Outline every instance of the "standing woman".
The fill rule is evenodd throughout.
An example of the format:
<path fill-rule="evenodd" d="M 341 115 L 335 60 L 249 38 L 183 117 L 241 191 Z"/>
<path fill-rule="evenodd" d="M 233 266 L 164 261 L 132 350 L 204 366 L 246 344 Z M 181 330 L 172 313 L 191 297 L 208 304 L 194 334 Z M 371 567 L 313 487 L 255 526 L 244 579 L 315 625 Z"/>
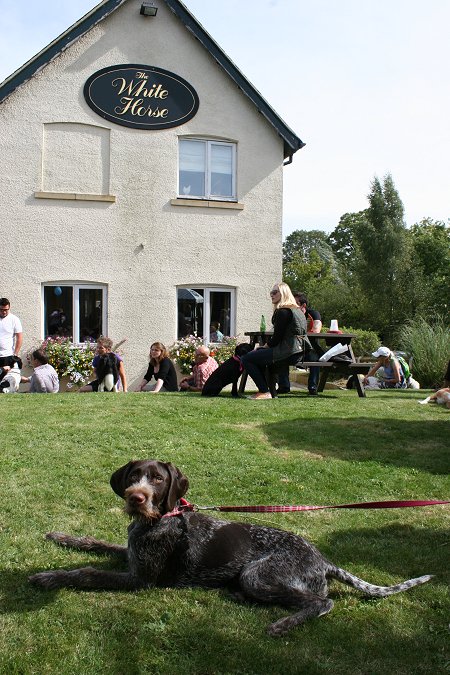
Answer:
<path fill-rule="evenodd" d="M 274 285 L 270 293 L 274 313 L 272 319 L 274 334 L 268 339 L 267 344 L 260 348 L 252 351 L 242 357 L 242 365 L 258 387 L 258 393 L 249 397 L 255 400 L 268 399 L 272 398 L 265 376 L 265 370 L 267 366 L 280 361 L 286 361 L 293 364 L 298 360 L 300 353 L 304 351 L 306 338 L 306 320 L 304 314 L 297 304 L 289 286 L 284 281 Z"/>
<path fill-rule="evenodd" d="M 177 378 L 174 366 L 172 362 L 168 357 L 168 353 L 166 347 L 160 342 L 156 342 L 151 345 L 149 357 L 150 360 L 148 368 L 143 380 L 139 387 L 138 391 L 150 391 L 151 393 L 166 392 L 174 392 L 178 391 Z M 153 377 L 157 382 L 153 385 L 148 386 Z"/>

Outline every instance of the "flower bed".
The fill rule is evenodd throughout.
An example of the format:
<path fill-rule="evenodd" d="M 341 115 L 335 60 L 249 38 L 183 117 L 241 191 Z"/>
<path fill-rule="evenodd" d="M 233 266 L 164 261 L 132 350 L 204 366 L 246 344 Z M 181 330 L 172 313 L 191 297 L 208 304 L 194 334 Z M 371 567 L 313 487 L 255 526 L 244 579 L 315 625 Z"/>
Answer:
<path fill-rule="evenodd" d="M 96 347 L 95 343 L 73 344 L 69 338 L 57 337 L 59 338 L 48 338 L 39 345 L 28 351 L 27 356 L 28 365 L 31 365 L 31 358 L 32 352 L 38 349 L 44 352 L 47 357 L 49 362 L 57 372 L 59 379 L 68 378 L 67 388 L 79 387 L 88 381 L 92 373 L 92 361 L 94 357 Z"/>
<path fill-rule="evenodd" d="M 195 352 L 198 347 L 203 345 L 203 339 L 195 335 L 190 335 L 176 341 L 169 349 L 169 356 L 178 367 L 182 374 L 190 374 L 195 360 Z M 232 356 L 239 341 L 237 337 L 224 337 L 223 342 L 210 344 L 211 356 L 217 361 L 219 365 Z"/>

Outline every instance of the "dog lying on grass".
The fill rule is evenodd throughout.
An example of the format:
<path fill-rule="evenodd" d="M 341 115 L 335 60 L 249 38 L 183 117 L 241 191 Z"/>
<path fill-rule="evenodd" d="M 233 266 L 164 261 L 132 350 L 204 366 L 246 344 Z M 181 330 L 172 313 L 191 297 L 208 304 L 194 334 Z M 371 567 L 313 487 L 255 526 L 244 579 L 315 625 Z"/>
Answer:
<path fill-rule="evenodd" d="M 201 396 L 209 396 L 213 397 L 218 396 L 225 386 L 232 384 L 232 397 L 238 397 L 238 392 L 237 385 L 243 370 L 240 358 L 253 349 L 248 343 L 242 343 L 236 346 L 234 355 L 225 361 L 209 376 L 202 389 Z"/>
<path fill-rule="evenodd" d="M 89 537 L 76 537 L 56 532 L 47 533 L 46 537 L 62 546 L 101 553 L 116 554 L 128 562 L 128 571 L 106 571 L 88 567 L 77 569 L 40 572 L 30 577 L 32 583 L 47 589 L 66 587 L 82 589 L 134 590 L 156 586 L 186 587 L 191 586 L 218 587 L 229 586 L 242 599 L 295 607 L 295 613 L 277 620 L 268 627 L 269 635 L 278 636 L 309 619 L 327 614 L 334 604 L 327 596 L 327 581 L 334 578 L 353 587 L 370 596 L 385 597 L 427 582 L 431 577 L 427 575 L 387 587 L 375 586 L 332 564 L 308 541 L 292 533 L 274 528 L 216 519 L 193 512 L 172 512 L 189 487 L 188 479 L 173 464 L 152 460 L 130 461 L 111 476 L 111 488 L 126 501 L 124 510 L 132 519 L 128 532 L 128 547 L 112 544 Z"/>

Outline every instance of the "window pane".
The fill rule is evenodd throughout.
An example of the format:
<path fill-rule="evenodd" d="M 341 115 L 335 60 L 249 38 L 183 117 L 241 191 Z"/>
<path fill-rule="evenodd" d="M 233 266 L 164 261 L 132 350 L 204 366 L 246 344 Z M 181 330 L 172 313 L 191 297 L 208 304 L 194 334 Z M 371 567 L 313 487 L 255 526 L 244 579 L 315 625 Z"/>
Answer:
<path fill-rule="evenodd" d="M 80 288 L 79 291 L 79 315 L 80 337 L 80 342 L 95 341 L 102 335 L 102 322 L 103 304 L 102 289 L 93 288 L 89 289 Z"/>
<path fill-rule="evenodd" d="M 218 342 L 222 341 L 223 337 L 230 335 L 231 294 L 231 291 L 210 291 L 210 342 Z"/>
<path fill-rule="evenodd" d="M 206 145 L 203 141 L 181 140 L 179 148 L 179 192 L 180 196 L 205 196 L 205 179 L 206 163 L 205 159 Z"/>
<path fill-rule="evenodd" d="M 194 289 L 182 288 L 177 290 L 178 312 L 178 339 L 195 333 L 198 337 L 203 337 L 203 313 L 204 293 L 203 289 Z"/>
<path fill-rule="evenodd" d="M 233 196 L 232 174 L 233 170 L 233 148 L 228 145 L 211 144 L 211 195 L 216 196 Z"/>
<path fill-rule="evenodd" d="M 73 328 L 72 324 L 73 310 L 73 291 L 72 287 L 66 286 L 44 286 L 44 331 L 45 337 L 68 337 L 73 341 Z"/>

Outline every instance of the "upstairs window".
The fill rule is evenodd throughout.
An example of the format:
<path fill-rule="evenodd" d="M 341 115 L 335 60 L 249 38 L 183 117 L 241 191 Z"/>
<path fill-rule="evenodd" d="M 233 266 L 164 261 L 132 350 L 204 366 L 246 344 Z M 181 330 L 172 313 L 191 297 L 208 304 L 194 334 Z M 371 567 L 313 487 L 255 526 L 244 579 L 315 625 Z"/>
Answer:
<path fill-rule="evenodd" d="M 236 200 L 236 144 L 225 142 L 194 139 L 180 139 L 179 144 L 179 198 L 195 198 L 225 200 Z"/>

